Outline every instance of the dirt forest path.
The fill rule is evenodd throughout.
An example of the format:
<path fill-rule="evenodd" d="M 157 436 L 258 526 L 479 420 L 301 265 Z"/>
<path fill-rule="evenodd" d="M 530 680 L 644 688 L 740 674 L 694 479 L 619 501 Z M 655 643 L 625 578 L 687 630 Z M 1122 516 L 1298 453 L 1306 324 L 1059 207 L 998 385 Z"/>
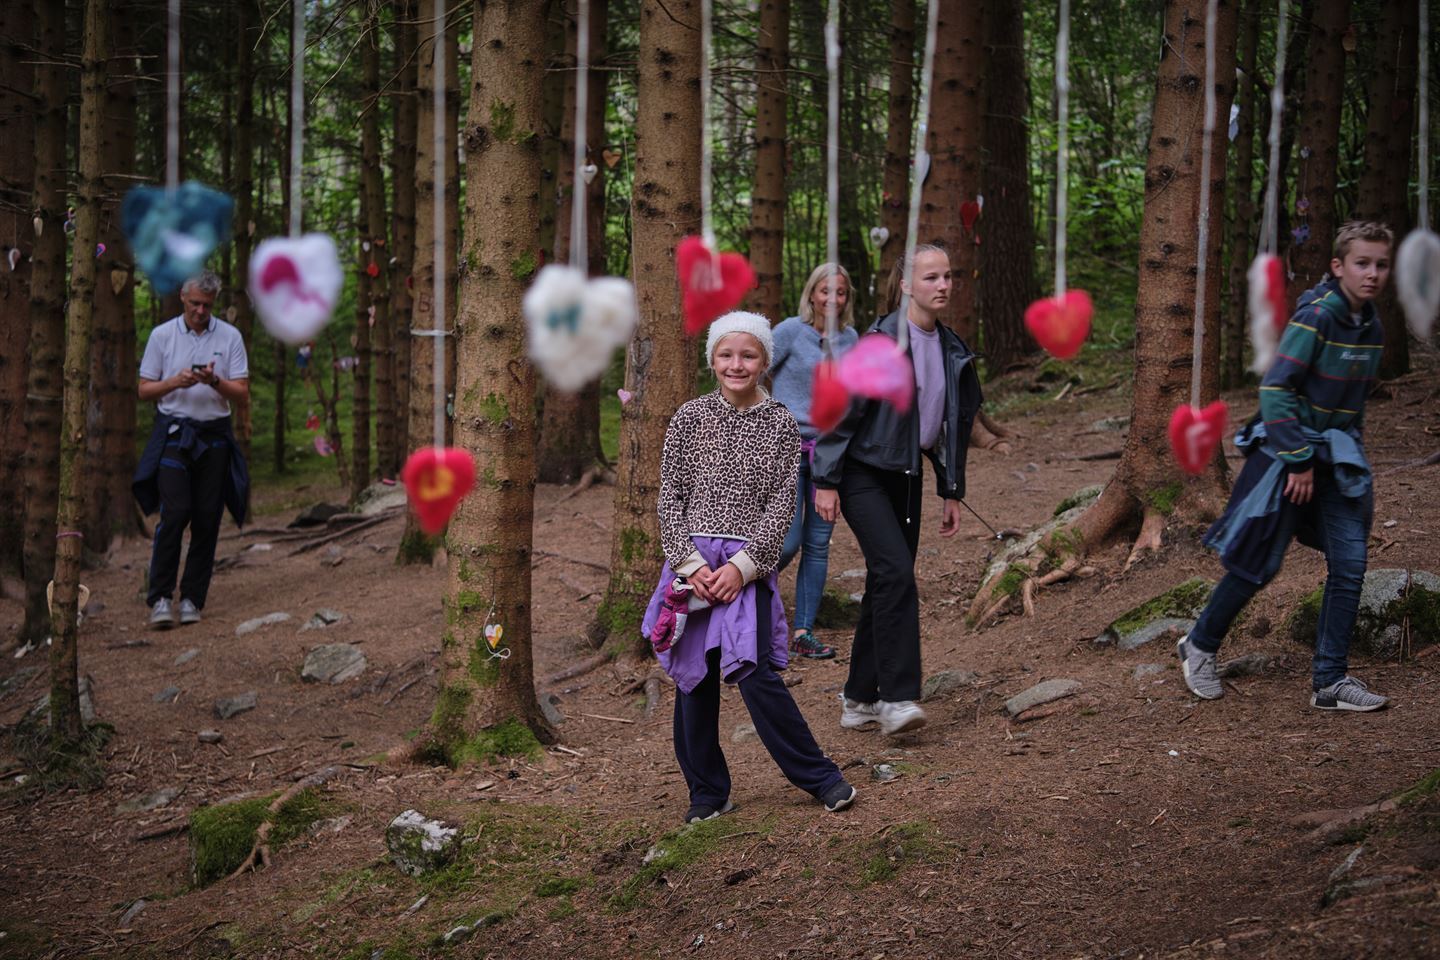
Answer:
<path fill-rule="evenodd" d="M 953 541 L 938 538 L 939 503 L 927 493 L 919 562 L 925 670 L 974 674 L 928 707 L 931 725 L 899 741 L 839 728 L 836 696 L 846 672 L 847 631 L 821 633 L 842 649 L 838 661 L 795 663 L 788 680 L 820 743 L 861 790 L 856 807 L 833 817 L 783 781 L 753 734 L 738 694 L 727 689 L 720 722 L 739 810 L 698 830 L 673 835 L 687 800 L 670 745 L 671 687 L 647 720 L 635 684 L 645 668 L 616 663 L 540 689 L 564 716 L 559 743 L 538 757 L 452 771 L 387 763 L 382 755 L 426 723 L 437 687 L 443 571 L 393 566 L 402 521 L 392 519 L 305 553 L 276 533 L 304 503 L 336 498 L 338 491 L 310 488 L 264 504 L 254 532 L 226 531 L 204 623 L 160 634 L 145 630 L 140 586 L 149 546 L 130 542 L 85 578 L 94 598 L 79 652 L 99 717 L 116 728 L 104 754 L 104 788 L 21 799 L 15 757 L 0 757 L 11 790 L 0 799 L 0 957 L 418 957 L 841 957 L 1440 956 L 1440 808 L 1434 796 L 1348 827 L 1305 816 L 1383 801 L 1440 767 L 1440 655 L 1355 666 L 1395 706 L 1374 715 L 1327 715 L 1308 707 L 1308 651 L 1285 636 L 1285 613 L 1324 577 L 1320 555 L 1296 547 L 1282 576 L 1256 602 L 1223 655 L 1267 654 L 1268 670 L 1232 681 L 1222 702 L 1198 703 L 1186 693 L 1167 640 L 1126 652 L 1091 642 L 1116 615 L 1188 577 L 1217 577 L 1218 564 L 1188 539 L 1123 574 L 1124 545 L 1097 557 L 1098 575 L 1042 591 L 1036 614 L 973 630 L 961 618 L 993 543 L 972 517 Z M 1044 405 L 1014 423 L 1024 435 L 1011 456 L 972 453 L 968 503 L 998 527 L 1033 528 L 1073 491 L 1108 478 L 1122 436 L 1099 421 L 1126 413 L 1124 398 L 1107 392 Z M 1371 566 L 1440 568 L 1439 466 L 1400 467 L 1433 452 L 1440 423 L 1432 356 L 1423 370 L 1375 398 L 1368 413 L 1369 452 L 1380 473 Z M 535 571 L 536 680 L 588 654 L 582 636 L 606 580 L 612 490 L 538 490 Z M 344 766 L 325 786 L 322 823 L 277 850 L 271 868 L 194 890 L 186 825 L 191 811 L 230 797 L 268 795 L 332 763 Z M 466 825 L 465 865 L 425 880 L 403 876 L 386 859 L 384 825 L 407 807 Z M 42 654 L 0 663 L 0 722 L 12 726 L 46 691 Z M 359 645 L 368 662 L 359 677 L 334 685 L 303 682 L 300 667 L 312 646 L 337 642 Z M 1078 693 L 1023 723 L 1006 715 L 1003 700 L 1047 678 L 1076 680 Z M 863 589 L 863 560 L 842 523 L 831 551 L 830 585 L 848 594 Z M 218 720 L 216 701 L 251 693 L 254 709 Z M 0 599 L 0 640 L 12 637 L 20 605 Z M 237 637 L 239 624 L 274 612 L 290 616 Z M 320 609 L 344 615 L 324 629 L 300 629 Z M 1235 416 L 1253 410 L 1253 394 L 1230 397 Z M 1343 887 L 1331 876 L 1357 848 Z"/>

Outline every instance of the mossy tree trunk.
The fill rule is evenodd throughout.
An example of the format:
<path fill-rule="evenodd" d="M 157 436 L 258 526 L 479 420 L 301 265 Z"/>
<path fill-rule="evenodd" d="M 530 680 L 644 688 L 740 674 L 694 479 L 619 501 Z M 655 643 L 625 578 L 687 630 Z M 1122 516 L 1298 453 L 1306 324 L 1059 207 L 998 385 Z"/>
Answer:
<path fill-rule="evenodd" d="M 375 378 L 377 446 L 393 442 L 393 395 L 392 368 L 386 363 L 390 349 L 385 263 L 386 259 L 385 196 L 383 169 L 381 165 L 379 2 L 372 2 L 364 18 L 361 45 L 362 81 L 366 102 L 361 121 L 361 216 L 356 327 L 356 366 L 353 393 L 351 500 L 356 500 L 373 479 L 370 439 L 371 415 L 371 377 Z"/>
<path fill-rule="evenodd" d="M 476 457 L 477 489 L 459 507 L 446 536 L 449 570 L 441 688 L 430 731 L 432 741 L 455 766 L 474 754 L 491 753 L 496 731 L 520 725 L 547 739 L 550 735 L 534 695 L 532 653 L 531 556 L 535 478 L 533 401 L 536 377 L 526 358 L 521 299 L 537 268 L 544 22 L 521 0 L 475 3 L 473 77 L 465 137 L 467 160 L 466 261 L 457 326 L 458 382 L 464 385 L 456 404 L 456 443 Z M 493 645 L 486 633 L 498 626 L 503 632 Z"/>
<path fill-rule="evenodd" d="M 645 603 L 657 579 L 662 560 L 656 503 L 659 487 L 660 452 L 669 418 L 695 390 L 695 343 L 682 332 L 680 292 L 674 266 L 674 249 L 681 238 L 700 230 L 699 182 L 700 106 L 698 95 L 700 6 L 697 0 L 643 0 L 641 6 L 635 172 L 632 205 L 634 228 L 634 275 L 639 315 L 637 329 L 627 349 L 625 387 L 632 399 L 622 406 L 609 583 L 591 633 L 596 642 L 612 641 L 612 649 L 650 656 L 649 645 L 638 630 Z"/>
<path fill-rule="evenodd" d="M 1247 272 L 1258 246 L 1256 242 L 1255 205 L 1252 192 L 1255 128 L 1257 116 L 1255 72 L 1260 26 L 1260 9 L 1256 0 L 1246 0 L 1241 16 L 1240 39 L 1242 46 L 1238 88 L 1236 95 L 1238 131 L 1234 141 L 1233 181 L 1228 187 L 1234 203 L 1234 215 L 1230 225 L 1228 293 L 1224 318 L 1223 356 L 1220 379 L 1223 387 L 1231 388 L 1241 385 L 1244 377 L 1244 346 L 1247 339 L 1248 319 L 1248 289 Z"/>
<path fill-rule="evenodd" d="M 785 183 L 789 26 L 790 0 L 761 0 L 755 63 L 755 171 L 752 191 L 749 258 L 756 274 L 757 287 L 749 296 L 750 307 L 774 323 L 786 317 L 783 301 L 782 260 L 786 203 Z"/>
<path fill-rule="evenodd" d="M 888 237 L 881 247 L 877 285 L 877 314 L 887 313 L 894 292 L 889 290 L 889 278 L 894 262 L 903 255 L 907 222 L 911 155 L 914 131 L 913 126 L 915 69 L 915 0 L 894 0 L 891 5 L 891 19 L 889 31 L 889 77 L 886 139 L 880 224 L 888 230 Z"/>
<path fill-rule="evenodd" d="M 395 70 L 391 170 L 392 201 L 390 255 L 396 263 L 390 269 L 390 322 L 393 329 L 394 438 L 388 459 L 382 451 L 380 475 L 395 478 L 411 448 L 409 436 L 410 368 L 413 347 L 414 265 L 418 99 L 416 84 L 418 74 L 416 8 L 413 0 L 399 0 L 395 4 L 391 28 Z"/>

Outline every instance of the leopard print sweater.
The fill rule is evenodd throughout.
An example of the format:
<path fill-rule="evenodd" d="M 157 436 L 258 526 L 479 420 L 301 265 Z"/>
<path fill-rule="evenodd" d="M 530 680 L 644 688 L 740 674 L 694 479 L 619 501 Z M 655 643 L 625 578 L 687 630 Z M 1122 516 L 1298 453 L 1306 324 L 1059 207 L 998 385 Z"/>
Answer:
<path fill-rule="evenodd" d="M 746 540 L 746 546 L 733 560 L 747 582 L 766 575 L 775 568 L 794 513 L 800 453 L 800 438 L 795 419 L 783 405 L 768 397 L 744 410 L 736 409 L 718 390 L 682 404 L 670 421 L 665 438 L 658 505 L 663 551 L 673 570 L 686 576 L 704 565 L 690 538 L 694 536 L 727 537 Z"/>

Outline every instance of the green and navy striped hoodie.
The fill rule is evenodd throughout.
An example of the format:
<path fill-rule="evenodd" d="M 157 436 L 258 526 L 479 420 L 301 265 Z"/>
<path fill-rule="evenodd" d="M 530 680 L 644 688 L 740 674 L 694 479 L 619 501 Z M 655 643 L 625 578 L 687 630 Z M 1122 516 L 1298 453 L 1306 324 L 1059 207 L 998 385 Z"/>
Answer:
<path fill-rule="evenodd" d="M 1260 390 L 1260 405 L 1271 449 L 1293 473 L 1310 469 L 1313 449 L 1304 437 L 1303 427 L 1320 433 L 1335 428 L 1360 436 L 1365 399 L 1377 377 L 1383 346 L 1383 329 L 1373 303 L 1365 303 L 1358 315 L 1352 315 L 1348 302 L 1337 281 L 1330 278 L 1303 294 L 1283 333 L 1274 362 L 1264 376 Z"/>

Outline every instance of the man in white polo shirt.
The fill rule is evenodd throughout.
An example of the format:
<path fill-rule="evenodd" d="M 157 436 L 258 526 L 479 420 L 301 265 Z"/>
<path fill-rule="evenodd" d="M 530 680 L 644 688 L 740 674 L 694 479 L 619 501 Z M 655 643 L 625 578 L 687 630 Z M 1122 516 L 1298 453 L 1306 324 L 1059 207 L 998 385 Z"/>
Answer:
<path fill-rule="evenodd" d="M 206 601 L 223 511 L 228 507 L 237 522 L 243 524 L 248 506 L 248 470 L 230 424 L 231 403 L 248 400 L 248 358 L 239 329 L 211 314 L 221 281 L 208 269 L 185 282 L 181 289 L 183 314 L 157 326 L 150 335 L 139 370 L 139 399 L 158 403 L 155 424 L 135 476 L 133 491 L 146 514 L 161 510 L 153 541 L 147 597 L 152 628 L 167 629 L 174 624 L 176 612 L 172 605 L 185 527 L 191 528 L 190 546 L 180 587 L 179 620 L 182 625 L 199 622 Z"/>

